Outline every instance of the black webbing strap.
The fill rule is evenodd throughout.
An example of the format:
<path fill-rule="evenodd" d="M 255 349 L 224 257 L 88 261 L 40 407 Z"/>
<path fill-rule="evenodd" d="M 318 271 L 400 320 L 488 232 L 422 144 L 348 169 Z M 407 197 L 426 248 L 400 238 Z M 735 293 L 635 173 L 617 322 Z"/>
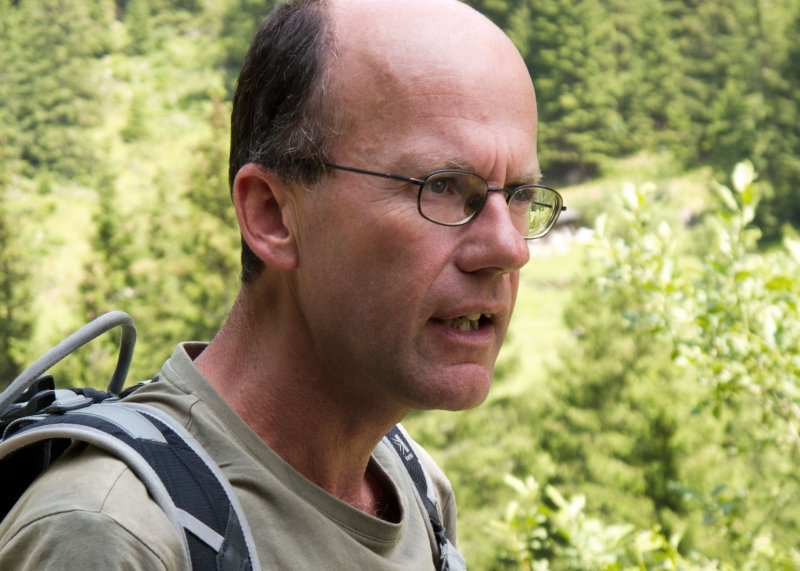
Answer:
<path fill-rule="evenodd" d="M 456 571 L 465 568 L 464 560 L 450 543 L 447 537 L 445 528 L 441 521 L 438 510 L 434 501 L 429 494 L 428 481 L 425 471 L 418 457 L 413 450 L 409 441 L 400 426 L 396 425 L 386 435 L 389 441 L 399 456 L 417 490 L 423 506 L 428 515 L 439 550 L 439 561 L 438 568 L 442 571 Z"/>
<path fill-rule="evenodd" d="M 1 466 L 8 468 L 16 465 L 20 458 L 19 454 L 40 449 L 41 459 L 34 463 L 40 471 L 55 458 L 49 454 L 50 443 L 75 441 L 88 442 L 124 460 L 142 481 L 176 527 L 180 527 L 183 531 L 193 569 L 234 571 L 258 569 L 258 562 L 251 557 L 252 540 L 246 522 L 240 521 L 238 503 L 214 469 L 208 465 L 209 460 L 196 452 L 189 437 L 160 419 L 153 413 L 121 403 L 93 405 L 76 411 L 46 416 L 23 426 L 0 445 Z"/>

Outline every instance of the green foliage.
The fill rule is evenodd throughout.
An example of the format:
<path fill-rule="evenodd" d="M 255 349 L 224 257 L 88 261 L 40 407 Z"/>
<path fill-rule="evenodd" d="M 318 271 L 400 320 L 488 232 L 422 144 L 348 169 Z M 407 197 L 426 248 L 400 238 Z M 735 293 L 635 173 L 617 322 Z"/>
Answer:
<path fill-rule="evenodd" d="M 226 71 L 226 86 L 232 99 L 236 79 L 247 52 L 250 41 L 254 35 L 260 23 L 277 3 L 273 0 L 266 2 L 262 0 L 234 0 L 229 3 L 222 20 L 221 41 L 223 49 L 219 64 Z"/>
<path fill-rule="evenodd" d="M 4 73 L 3 106 L 7 109 L 0 119 L 14 123 L 1 127 L 8 137 L 9 154 L 23 162 L 25 173 L 31 176 L 38 171 L 45 170 L 69 178 L 81 178 L 90 174 L 97 159 L 90 130 L 99 123 L 98 107 L 103 88 L 100 57 L 108 52 L 110 45 L 109 7 L 104 1 L 80 2 L 62 2 L 58 0 L 20 1 L 4 9 L 8 19 L 2 40 L 7 62 Z"/>
<path fill-rule="evenodd" d="M 549 483 L 588 494 L 585 507 L 602 518 L 585 518 L 580 497 L 567 502 L 549 486 L 542 491 L 534 480 L 509 479 L 519 494 L 493 529 L 507 540 L 498 561 L 512 561 L 535 568 L 600 569 L 653 568 L 721 569 L 792 568 L 800 561 L 794 540 L 800 524 L 793 502 L 800 492 L 795 470 L 800 450 L 796 426 L 800 417 L 800 393 L 797 382 L 800 359 L 800 299 L 800 239 L 787 239 L 786 248 L 762 254 L 756 248 L 760 232 L 752 226 L 760 196 L 752 164 L 744 162 L 734 168 L 731 187 L 714 185 L 720 207 L 707 213 L 700 227 L 676 232 L 665 213 L 670 211 L 654 185 L 625 186 L 617 213 L 599 217 L 589 265 L 590 273 L 566 316 L 577 337 L 550 376 L 559 404 L 546 413 L 540 445 L 559 467 Z M 601 523 L 608 519 L 626 522 L 626 528 Z M 640 551 L 644 536 L 653 551 Z"/>
<path fill-rule="evenodd" d="M 11 178 L 7 172 L 0 171 L 0 388 L 4 386 L 15 378 L 23 369 L 25 354 L 23 347 L 30 336 L 34 324 L 32 275 L 30 261 L 35 252 L 31 247 L 25 248 L 18 230 L 18 221 L 21 216 L 30 215 L 11 200 L 12 193 Z"/>
<path fill-rule="evenodd" d="M 800 553 L 794 551 L 787 555 L 778 554 L 768 534 L 760 536 L 743 558 L 741 565 L 734 565 L 715 559 L 709 559 L 695 552 L 684 555 L 679 548 L 680 535 L 667 536 L 657 526 L 650 529 L 642 529 L 629 524 L 610 524 L 586 513 L 586 498 L 581 495 L 566 499 L 552 486 L 542 486 L 531 477 L 522 480 L 509 476 L 506 481 L 516 492 L 516 499 L 509 503 L 503 518 L 491 521 L 489 531 L 501 544 L 500 555 L 493 568 L 527 569 L 531 571 L 560 570 L 600 570 L 604 571 L 643 570 L 732 571 L 742 569 L 794 569 L 800 562 Z"/>
<path fill-rule="evenodd" d="M 800 202 L 798 194 L 798 182 L 800 178 L 800 126 L 795 119 L 800 111 L 800 75 L 797 64 L 800 52 L 797 41 L 789 43 L 783 60 L 767 73 L 762 73 L 763 81 L 770 95 L 769 100 L 764 102 L 761 110 L 766 116 L 760 127 L 760 131 L 753 157 L 759 166 L 762 176 L 773 186 L 774 192 L 757 212 L 757 223 L 764 232 L 765 238 L 773 242 L 779 241 L 783 223 L 790 222 L 796 227 L 800 225 Z M 800 33 L 800 10 L 796 10 L 794 18 L 790 19 L 785 34 L 787 38 L 797 38 Z"/>
<path fill-rule="evenodd" d="M 652 520 L 669 531 L 671 521 L 684 511 L 682 499 L 669 485 L 679 476 L 679 458 L 686 453 L 687 431 L 697 428 L 690 420 L 690 410 L 674 405 L 685 401 L 691 390 L 691 376 L 676 370 L 671 361 L 671 338 L 657 335 L 665 326 L 664 292 L 672 287 L 676 250 L 667 221 L 643 207 L 649 186 L 638 190 L 629 184 L 622 195 L 621 234 L 595 243 L 589 269 L 593 270 L 584 286 L 578 288 L 565 313 L 565 323 L 574 334 L 574 341 L 564 348 L 557 366 L 550 371 L 559 405 L 547 411 L 542 427 L 541 446 L 560 467 L 554 483 L 593 492 L 596 508 L 641 525 Z M 597 232 L 604 237 L 608 219 L 601 215 Z"/>
<path fill-rule="evenodd" d="M 128 42 L 127 51 L 132 54 L 143 54 L 148 52 L 151 47 L 152 39 L 152 30 L 151 9 L 149 0 L 130 0 L 126 8 L 124 21 L 128 35 Z"/>
<path fill-rule="evenodd" d="M 509 503 L 503 518 L 490 522 L 490 532 L 502 543 L 498 567 L 543 571 L 551 569 L 588 570 L 657 569 L 717 569 L 711 564 L 691 566 L 678 552 L 676 539 L 669 540 L 656 528 L 649 530 L 638 530 L 630 524 L 610 525 L 585 513 L 586 497 L 579 495 L 567 500 L 552 486 L 542 486 L 530 476 L 523 480 L 509 476 L 505 480 L 516 492 L 516 499 Z"/>
<path fill-rule="evenodd" d="M 720 175 L 729 171 L 741 157 L 751 157 L 775 192 L 767 198 L 759 224 L 770 241 L 779 240 L 781 223 L 788 222 L 798 225 L 796 180 L 797 170 L 787 166 L 795 163 L 800 142 L 796 136 L 796 122 L 786 122 L 787 114 L 796 115 L 798 82 L 786 73 L 788 67 L 797 67 L 791 52 L 796 44 L 791 24 L 800 16 L 800 6 L 796 1 L 768 0 L 746 3 L 727 0 L 723 2 L 675 2 L 671 11 L 673 21 L 677 23 L 673 36 L 682 56 L 681 104 L 692 124 L 691 137 L 684 142 L 691 149 L 686 158 L 688 163 L 710 162 Z"/>
<path fill-rule="evenodd" d="M 615 81 L 617 62 L 611 49 L 613 25 L 599 0 L 549 0 L 529 3 L 533 33 L 528 36 L 530 43 L 522 48 L 535 82 L 539 100 L 541 161 L 556 174 L 563 168 L 578 168 L 585 174 L 591 174 L 595 171 L 601 156 L 619 154 L 625 145 L 626 135 L 618 104 L 622 85 Z"/>

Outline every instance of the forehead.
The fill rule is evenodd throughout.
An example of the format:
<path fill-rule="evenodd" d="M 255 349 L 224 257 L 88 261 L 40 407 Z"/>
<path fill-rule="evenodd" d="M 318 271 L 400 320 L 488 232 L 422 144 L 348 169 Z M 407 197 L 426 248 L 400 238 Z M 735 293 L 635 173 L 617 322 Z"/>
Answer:
<path fill-rule="evenodd" d="M 396 162 L 402 156 L 439 158 L 450 163 L 479 164 L 477 153 L 493 164 L 501 155 L 529 170 L 536 161 L 536 107 L 532 83 L 521 57 L 506 36 L 493 24 L 464 4 L 445 0 L 405 0 L 401 2 L 344 0 L 332 10 L 336 55 L 331 66 L 332 95 L 338 127 L 333 147 L 339 161 L 342 154 L 348 160 Z"/>

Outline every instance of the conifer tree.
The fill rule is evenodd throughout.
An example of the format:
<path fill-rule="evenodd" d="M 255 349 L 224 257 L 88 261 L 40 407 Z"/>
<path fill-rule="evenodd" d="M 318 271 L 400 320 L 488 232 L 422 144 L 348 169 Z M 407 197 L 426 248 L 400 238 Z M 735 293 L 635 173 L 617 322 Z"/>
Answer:
<path fill-rule="evenodd" d="M 130 0 L 126 7 L 124 19 L 128 37 L 127 52 L 134 55 L 147 53 L 151 47 L 152 33 L 152 29 L 150 0 Z"/>
<path fill-rule="evenodd" d="M 100 178 L 96 186 L 96 206 L 92 216 L 93 230 L 89 238 L 91 253 L 84 266 L 84 278 L 79 287 L 80 297 L 80 309 L 76 312 L 80 322 L 88 321 L 112 310 L 126 311 L 136 319 L 135 302 L 138 292 L 133 270 L 136 259 L 134 252 L 134 234 L 130 218 L 126 218 L 120 208 L 116 177 L 107 171 Z M 99 375 L 100 371 L 112 372 L 118 349 L 115 337 L 116 333 L 98 339 L 64 362 L 65 373 L 62 377 L 77 385 L 85 384 L 99 388 L 105 388 Z M 139 345 L 137 340 L 137 354 Z"/>
<path fill-rule="evenodd" d="M 32 277 L 30 267 L 30 249 L 26 250 L 19 241 L 20 233 L 20 215 L 12 209 L 8 197 L 10 186 L 10 177 L 6 169 L 0 169 L 0 389 L 13 380 L 22 370 L 24 365 L 22 348 L 29 339 L 32 332 L 34 321 L 32 311 L 33 294 L 32 289 Z M 0 150 L 0 163 L 4 157 Z"/>
<path fill-rule="evenodd" d="M 12 148 L 9 140 L 13 131 L 13 118 L 6 105 L 0 104 L 0 193 L 0 389 L 13 380 L 24 368 L 22 348 L 32 333 L 34 321 L 32 313 L 33 292 L 30 260 L 32 255 L 30 248 L 25 249 L 21 241 L 21 217 L 17 209 L 12 208 L 11 187 L 16 164 L 15 157 L 16 149 Z M 16 47 L 11 41 L 11 33 L 16 24 L 16 14 L 9 0 L 0 0 L 0 101 L 7 101 L 10 94 L 11 64 L 16 56 Z"/>
<path fill-rule="evenodd" d="M 98 58 L 109 52 L 110 12 L 105 2 L 94 0 L 90 2 L 62 2 L 58 0 L 21 0 L 10 7 L 18 24 L 6 30 L 9 43 L 15 55 L 5 73 L 8 80 L 4 105 L 15 124 L 9 143 L 17 149 L 29 175 L 45 170 L 71 178 L 88 176 L 96 161 L 96 154 L 88 128 L 98 124 L 100 117 L 102 84 Z"/>
<path fill-rule="evenodd" d="M 184 291 L 193 310 L 187 324 L 191 329 L 192 339 L 210 339 L 222 324 L 238 289 L 240 237 L 229 189 L 228 176 L 229 106 L 218 98 L 213 98 L 213 106 L 207 117 L 211 128 L 209 136 L 199 143 L 193 152 L 194 162 L 189 179 L 189 186 L 186 197 L 193 227 L 183 236 L 191 236 L 190 240 L 184 242 L 185 254 L 192 262 L 191 273 L 185 276 Z"/>
<path fill-rule="evenodd" d="M 17 26 L 17 12 L 12 6 L 10 0 L 0 0 L 0 101 L 4 102 L 0 106 L 0 152 L 3 158 L 3 164 L 7 171 L 8 166 L 18 152 L 16 148 L 12 146 L 11 139 L 15 125 L 15 117 L 11 110 L 12 84 L 16 77 L 12 67 L 14 60 L 18 57 L 17 46 L 12 34 Z"/>
<path fill-rule="evenodd" d="M 788 19 L 788 25 L 781 37 L 784 41 L 785 49 L 781 50 L 773 44 L 770 54 L 778 53 L 776 70 L 762 69 L 759 75 L 767 93 L 763 107 L 764 117 L 753 161 L 760 166 L 760 176 L 771 183 L 774 193 L 766 199 L 757 213 L 757 223 L 764 233 L 764 240 L 777 242 L 782 236 L 782 224 L 788 223 L 796 228 L 800 228 L 800 124 L 797 119 L 800 115 L 800 47 L 796 40 L 800 35 L 800 2 L 795 2 L 794 13 Z M 763 22 L 762 29 L 775 26 L 772 22 Z M 762 12 L 762 19 L 770 14 Z"/>
<path fill-rule="evenodd" d="M 528 35 L 528 44 L 521 47 L 536 85 L 539 110 L 539 139 L 540 159 L 546 174 L 568 174 L 579 179 L 594 172 L 603 157 L 618 154 L 625 142 L 624 127 L 620 110 L 621 85 L 616 81 L 617 65 L 612 50 L 613 29 L 606 8 L 599 0 L 525 0 L 527 9 L 518 8 L 516 15 L 530 13 L 532 31 Z M 515 30 L 520 30 L 525 23 L 517 20 Z"/>
<path fill-rule="evenodd" d="M 672 22 L 667 16 L 663 0 L 641 0 L 635 3 L 624 0 L 609 0 L 606 4 L 610 21 L 613 25 L 611 49 L 616 61 L 616 73 L 614 80 L 618 85 L 620 114 L 624 125 L 624 140 L 619 147 L 619 153 L 635 152 L 644 148 L 659 149 L 666 145 L 674 153 L 685 153 L 685 148 L 682 143 L 683 133 L 687 128 L 684 115 L 680 106 L 682 62 L 677 46 L 671 39 Z"/>
<path fill-rule="evenodd" d="M 270 0 L 266 2 L 262 0 L 232 0 L 224 13 L 220 35 L 222 46 L 222 52 L 219 63 L 225 71 L 226 77 L 226 86 L 229 91 L 229 95 L 232 95 L 235 85 L 235 81 L 248 49 L 249 44 L 259 25 L 276 4 L 278 0 Z"/>

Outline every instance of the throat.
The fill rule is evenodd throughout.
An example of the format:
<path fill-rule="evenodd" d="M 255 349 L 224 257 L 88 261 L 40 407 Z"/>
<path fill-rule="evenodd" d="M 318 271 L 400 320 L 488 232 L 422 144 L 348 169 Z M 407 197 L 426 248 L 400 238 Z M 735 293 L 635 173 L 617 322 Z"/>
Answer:
<path fill-rule="evenodd" d="M 399 500 L 396 496 L 393 486 L 379 473 L 375 473 L 372 469 L 368 469 L 365 475 L 365 487 L 367 491 L 367 500 L 363 506 L 355 506 L 364 511 L 379 519 L 392 523 L 399 523 L 400 519 L 400 515 Z"/>

